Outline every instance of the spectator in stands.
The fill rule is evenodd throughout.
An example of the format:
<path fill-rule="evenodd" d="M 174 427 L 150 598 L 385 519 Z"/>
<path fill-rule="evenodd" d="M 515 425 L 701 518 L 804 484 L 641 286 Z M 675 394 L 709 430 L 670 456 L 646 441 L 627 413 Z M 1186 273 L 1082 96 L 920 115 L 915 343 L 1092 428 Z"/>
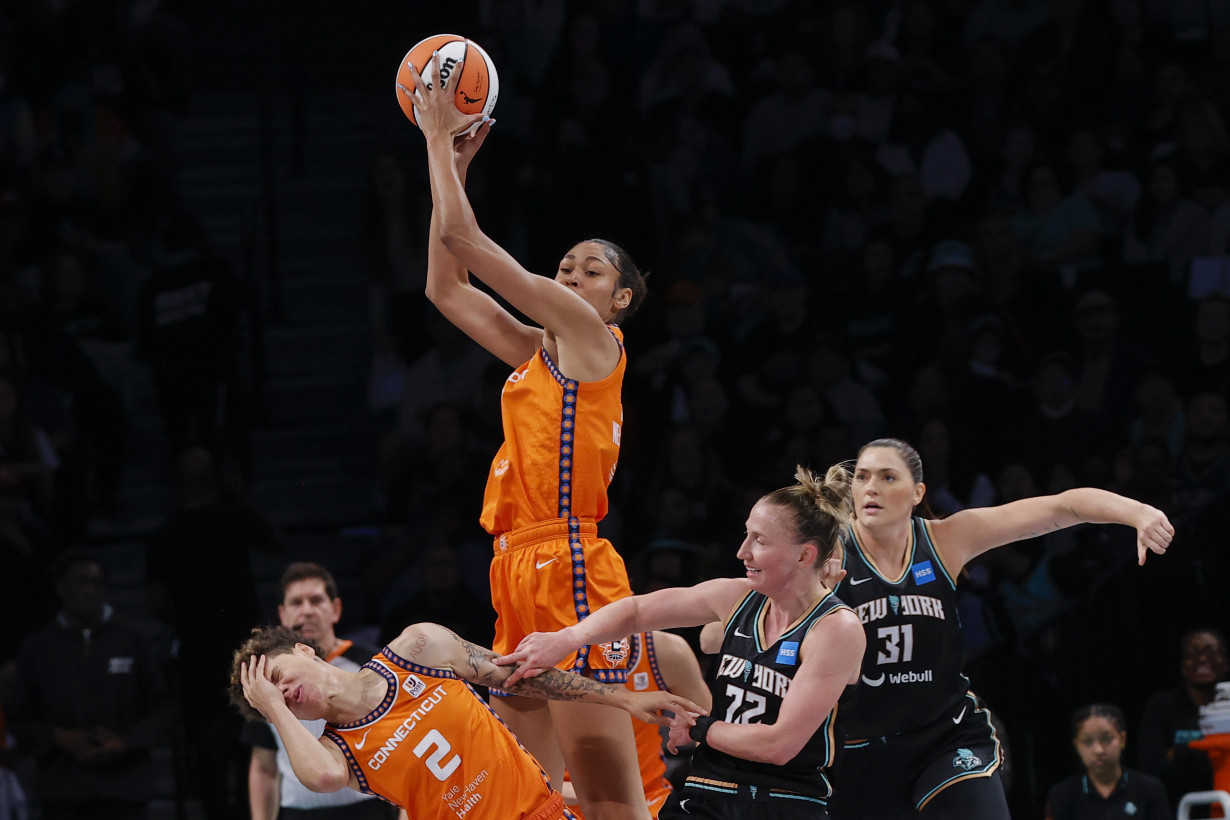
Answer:
<path fill-rule="evenodd" d="M 1230 297 L 1221 292 L 1213 291 L 1203 297 L 1196 303 L 1194 321 L 1191 326 L 1194 338 L 1190 338 L 1180 350 L 1175 362 L 1175 375 L 1180 389 L 1186 397 L 1198 392 L 1208 390 L 1230 396 Z"/>
<path fill-rule="evenodd" d="M 33 551 L 28 538 L 42 536 L 43 523 L 53 508 L 55 473 L 59 466 L 59 459 L 46 433 L 31 421 L 16 382 L 0 370 L 0 508 L 0 538 L 6 537 L 25 544 L 26 551 Z"/>
<path fill-rule="evenodd" d="M 418 588 L 414 593 L 397 601 L 382 614 L 380 639 L 383 644 L 396 637 L 407 624 L 429 619 L 449 628 L 460 635 L 465 635 L 485 644 L 494 637 L 496 616 L 490 602 L 490 597 L 478 595 L 467 586 L 462 564 L 462 556 L 456 548 L 439 539 L 423 548 L 418 574 Z"/>
<path fill-rule="evenodd" d="M 1047 162 L 1037 162 L 1025 173 L 1023 184 L 1025 209 L 1014 217 L 1014 228 L 1034 264 L 1041 267 L 1057 269 L 1062 267 L 1083 270 L 1095 269 L 1101 264 L 1099 231 L 1100 224 L 1097 212 L 1085 197 L 1072 191 L 1062 183 L 1057 168 Z"/>
<path fill-rule="evenodd" d="M 1107 148 L 1100 135 L 1092 129 L 1084 128 L 1074 131 L 1068 142 L 1067 159 L 1074 175 L 1074 191 L 1085 197 L 1097 210 L 1100 220 L 1100 233 L 1105 241 L 1118 240 L 1129 222 L 1141 192 L 1140 182 L 1131 170 L 1106 167 Z"/>
<path fill-rule="evenodd" d="M 1160 440 L 1165 442 L 1171 461 L 1177 458 L 1183 447 L 1185 422 L 1183 402 L 1177 393 L 1173 381 L 1166 373 L 1158 371 L 1145 371 L 1138 376 L 1134 392 L 1135 413 L 1129 427 L 1130 440 L 1134 443 L 1150 440 Z"/>
<path fill-rule="evenodd" d="M 1199 726 L 1199 707 L 1213 701 L 1216 684 L 1226 678 L 1228 667 L 1226 639 L 1219 631 L 1209 628 L 1197 628 L 1185 634 L 1180 642 L 1180 683 L 1176 687 L 1153 694 L 1145 705 L 1138 734 L 1137 759 L 1142 770 L 1161 779 L 1173 806 L 1187 792 L 1212 789 L 1212 770 L 1207 753 L 1187 748 L 1186 742 L 1204 737 Z"/>
<path fill-rule="evenodd" d="M 149 539 L 146 575 L 149 612 L 172 626 L 179 652 L 173 659 L 172 683 L 178 697 L 187 755 L 208 820 L 229 820 L 244 802 L 242 791 L 231 793 L 229 783 L 242 783 L 249 757 L 239 738 L 241 721 L 226 701 L 224 682 L 229 654 L 259 620 L 259 606 L 251 563 L 254 551 L 273 552 L 277 544 L 274 528 L 259 512 L 223 490 L 211 455 L 201 446 L 184 452 L 178 460 L 178 508 Z"/>
<path fill-rule="evenodd" d="M 1035 402 L 1015 423 L 1002 425 L 1000 431 L 1002 452 L 1009 458 L 1018 460 L 1027 465 L 1035 475 L 1044 476 L 1056 465 L 1063 465 L 1079 475 L 1083 472 L 1089 459 L 1098 460 L 1105 457 L 1115 439 L 1106 428 L 1104 417 L 1076 405 L 1075 366 L 1072 358 L 1062 353 L 1052 353 L 1043 358 L 1034 375 L 1033 383 Z"/>
<path fill-rule="evenodd" d="M 1143 174 L 1144 190 L 1137 204 L 1130 227 L 1125 236 L 1124 263 L 1136 266 L 1160 266 L 1171 283 L 1178 285 L 1184 283 L 1190 261 L 1207 252 L 1210 240 L 1211 220 L 1209 211 L 1192 199 L 1189 181 L 1183 177 L 1177 158 L 1167 152 L 1151 161 Z"/>
<path fill-rule="evenodd" d="M 396 814 L 395 808 L 373 796 L 350 790 L 319 794 L 306 788 L 296 776 L 280 736 L 266 722 L 247 722 L 242 731 L 243 739 L 252 747 L 248 780 L 250 820 L 391 820 Z M 281 599 L 278 608 L 278 618 L 282 626 L 296 631 L 319 646 L 327 662 L 349 672 L 356 672 L 377 653 L 377 649 L 339 638 L 334 631 L 342 613 L 342 601 L 331 573 L 325 567 L 309 562 L 296 562 L 287 567 L 280 580 Z M 317 738 L 324 732 L 324 720 L 302 721 Z"/>
<path fill-rule="evenodd" d="M 744 123 L 744 148 L 742 160 L 745 167 L 755 169 L 763 159 L 795 148 L 807 139 L 820 136 L 826 123 L 828 92 L 815 84 L 815 72 L 808 54 L 801 50 L 786 50 L 777 57 L 769 85 L 773 90 L 752 106 Z"/>
<path fill-rule="evenodd" d="M 192 446 L 205 446 L 219 456 L 223 450 L 225 425 L 233 421 L 238 397 L 235 393 L 237 323 L 241 308 L 240 294 L 231 266 L 209 252 L 204 231 L 197 218 L 180 205 L 164 216 L 154 270 L 141 289 L 138 301 L 138 338 L 141 351 L 150 364 L 173 459 Z M 219 408 L 224 408 L 228 416 L 219 417 Z"/>
<path fill-rule="evenodd" d="M 426 279 L 426 249 L 421 237 L 425 236 L 429 213 L 420 192 L 406 182 L 406 173 L 399 154 L 392 150 L 383 150 L 372 161 L 369 189 L 364 196 L 362 215 L 362 246 L 369 289 L 370 318 L 377 356 L 396 354 L 404 362 L 412 362 L 427 349 L 429 342 L 425 332 L 429 304 L 423 292 Z"/>
<path fill-rule="evenodd" d="M 1223 117 L 1216 106 L 1206 99 L 1195 97 L 1184 106 L 1176 127 L 1177 159 L 1181 173 L 1192 181 L 1191 192 L 1192 199 L 1210 212 L 1215 211 L 1230 198 L 1230 140 Z"/>
<path fill-rule="evenodd" d="M 1077 346 L 1077 366 L 1076 395 L 1078 407 L 1102 415 L 1121 424 L 1126 422 L 1131 413 L 1131 403 L 1135 380 L 1148 357 L 1129 335 L 1120 331 L 1121 313 L 1114 299 L 1103 290 L 1089 290 L 1081 295 L 1075 305 L 1074 318 Z"/>
<path fill-rule="evenodd" d="M 1161 784 L 1155 777 L 1123 767 L 1122 756 L 1126 741 L 1126 721 L 1121 708 L 1108 704 L 1094 704 L 1078 708 L 1072 717 L 1072 741 L 1085 773 L 1072 776 L 1053 786 L 1048 794 L 1046 820 L 1091 820 L 1113 816 L 1129 816 L 1139 820 L 1170 820 L 1173 816 Z"/>
<path fill-rule="evenodd" d="M 1228 411 L 1226 394 L 1209 391 L 1203 391 L 1192 396 L 1188 402 L 1185 423 L 1185 442 L 1176 465 L 1176 513 L 1180 515 L 1197 510 L 1223 497 L 1230 489 L 1230 415 Z"/>
<path fill-rule="evenodd" d="M 164 690 L 151 643 L 142 631 L 122 618 L 105 601 L 105 570 L 99 558 L 86 548 L 71 548 L 61 555 L 57 565 L 57 589 L 63 607 L 54 619 L 24 642 L 17 663 L 17 681 L 10 702 L 6 704 L 20 748 L 36 760 L 35 788 L 45 820 L 137 820 L 148 816 L 148 804 L 154 792 L 153 762 L 150 753 L 164 731 L 163 698 Z"/>

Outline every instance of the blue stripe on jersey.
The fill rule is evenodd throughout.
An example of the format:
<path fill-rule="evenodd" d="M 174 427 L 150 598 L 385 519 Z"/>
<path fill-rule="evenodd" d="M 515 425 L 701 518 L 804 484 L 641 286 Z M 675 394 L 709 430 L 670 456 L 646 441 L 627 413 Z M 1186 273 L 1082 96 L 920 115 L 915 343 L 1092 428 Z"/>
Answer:
<path fill-rule="evenodd" d="M 386 646 L 381 651 L 381 655 L 387 660 L 396 666 L 410 672 L 427 676 L 439 678 L 458 679 L 457 675 L 449 670 L 431 667 L 424 667 L 409 661 L 399 656 Z"/>
<path fill-rule="evenodd" d="M 659 689 L 663 691 L 670 691 L 660 671 L 656 658 L 656 654 L 652 632 L 644 632 L 643 651 L 647 652 L 651 672 Z M 630 661 L 628 664 L 628 669 L 632 669 L 635 665 Z"/>
<path fill-rule="evenodd" d="M 723 794 L 738 794 L 738 789 L 731 789 L 688 781 L 684 783 L 686 788 L 711 791 Z"/>
<path fill-rule="evenodd" d="M 827 800 L 791 793 L 775 791 L 770 790 L 769 794 L 771 798 L 795 800 L 809 802 L 818 804 L 822 806 L 827 806 Z"/>

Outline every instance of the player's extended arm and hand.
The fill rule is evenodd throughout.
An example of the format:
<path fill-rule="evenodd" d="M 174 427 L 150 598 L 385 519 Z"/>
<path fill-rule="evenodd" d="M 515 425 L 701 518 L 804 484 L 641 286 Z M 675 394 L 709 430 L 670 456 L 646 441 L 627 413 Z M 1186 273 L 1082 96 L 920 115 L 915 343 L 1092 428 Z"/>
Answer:
<path fill-rule="evenodd" d="M 1083 523 L 1127 525 L 1135 528 L 1138 564 L 1143 565 L 1149 552 L 1164 555 L 1175 534 L 1174 527 L 1163 512 L 1139 501 L 1104 490 L 1086 487 L 1073 489 L 1054 495 L 1024 499 L 995 507 L 966 509 L 931 525 L 947 564 L 953 569 L 958 569 L 973 558 L 990 549 L 1020 540 L 1031 538 Z"/>
<path fill-rule="evenodd" d="M 500 666 L 516 664 L 517 670 L 509 679 L 510 685 L 545 672 L 580 647 L 623 638 L 633 633 L 678 627 L 697 626 L 724 618 L 748 589 L 746 579 L 714 579 L 691 587 L 666 589 L 625 598 L 602 607 L 577 624 L 549 633 L 535 632 L 522 639 L 513 653 L 495 659 Z"/>
<path fill-rule="evenodd" d="M 283 693 L 267 678 L 266 670 L 267 656 L 253 656 L 248 662 L 241 665 L 240 676 L 245 699 L 273 725 L 284 745 L 296 776 L 310 791 L 329 792 L 337 791 L 349 785 L 351 776 L 348 764 L 333 744 L 326 745 L 312 734 L 294 715 L 287 705 Z"/>
<path fill-rule="evenodd" d="M 495 652 L 464 639 L 445 627 L 430 622 L 407 627 L 399 638 L 395 650 L 409 661 L 425 666 L 447 669 L 468 682 L 503 689 L 517 695 L 548 700 L 589 702 L 622 709 L 641 721 L 663 725 L 671 720 L 661 712 L 703 714 L 707 711 L 687 698 L 667 692 L 632 692 L 623 686 L 601 683 L 573 673 L 552 669 L 536 677 L 508 684 L 514 669 L 495 665 Z"/>
<path fill-rule="evenodd" d="M 414 66 L 410 67 L 415 90 L 402 92 L 412 97 L 417 120 L 426 140 L 433 207 L 433 247 L 442 246 L 460 265 L 487 284 L 518 311 L 558 336 L 596 344 L 608 353 L 618 349 L 598 312 L 571 288 L 551 278 L 530 273 L 480 229 L 464 188 L 458 164 L 465 161 L 469 145 L 457 142 L 458 135 L 474 124 L 483 122 L 481 115 L 465 115 L 456 108 L 451 90 L 436 83 L 428 89 Z M 530 357 L 541 342 L 541 330 L 519 322 L 493 300 L 484 303 L 473 295 L 483 292 L 456 287 L 456 276 L 433 279 L 429 270 L 428 296 L 461 329 L 502 360 L 516 367 Z M 489 119 L 479 133 L 490 128 Z"/>
<path fill-rule="evenodd" d="M 438 167 L 433 186 L 433 208 L 429 231 L 426 295 L 452 323 L 502 361 L 515 366 L 530 358 L 540 341 L 541 331 L 518 320 L 487 293 L 473 286 L 466 265 L 446 247 L 442 238 L 442 209 L 447 207 L 452 225 L 460 219 L 478 232 L 464 189 L 470 163 L 489 135 L 494 120 L 485 120 L 474 134 L 458 134 L 458 130 L 475 120 L 458 112 L 449 94 L 441 94 L 448 99 L 440 100 L 423 87 L 421 79 L 415 71 L 416 91 L 399 84 L 399 92 L 410 98 L 418 110 L 417 117 L 427 139 L 430 161 Z"/>

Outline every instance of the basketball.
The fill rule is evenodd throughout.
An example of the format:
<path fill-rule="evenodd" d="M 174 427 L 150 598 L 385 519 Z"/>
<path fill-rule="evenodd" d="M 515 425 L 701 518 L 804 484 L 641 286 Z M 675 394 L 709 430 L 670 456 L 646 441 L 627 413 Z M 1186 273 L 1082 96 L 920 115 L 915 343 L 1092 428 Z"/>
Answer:
<path fill-rule="evenodd" d="M 488 54 L 474 42 L 458 35 L 440 34 L 423 39 L 408 51 L 398 69 L 395 90 L 399 104 L 407 117 L 417 126 L 417 121 L 413 101 L 397 85 L 413 90 L 415 85 L 410 72 L 410 65 L 414 66 L 429 89 L 435 80 L 435 69 L 432 60 L 433 52 L 440 51 L 440 70 L 444 89 L 453 88 L 455 105 L 462 113 L 490 115 L 496 105 L 499 85 L 497 71 Z M 462 65 L 460 77 L 453 77 L 459 64 Z M 476 123 L 466 133 L 473 133 L 480 125 Z"/>

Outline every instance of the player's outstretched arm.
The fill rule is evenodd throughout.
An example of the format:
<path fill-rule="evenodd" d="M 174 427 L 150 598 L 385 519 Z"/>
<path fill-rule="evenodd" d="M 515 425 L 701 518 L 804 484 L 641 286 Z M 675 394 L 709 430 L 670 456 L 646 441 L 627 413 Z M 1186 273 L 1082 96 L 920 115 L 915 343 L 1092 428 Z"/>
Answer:
<path fill-rule="evenodd" d="M 437 84 L 428 90 L 412 66 L 411 74 L 416 84 L 413 92 L 418 120 L 427 142 L 429 176 L 439 241 L 459 263 L 490 286 L 516 309 L 543 327 L 562 337 L 583 340 L 588 339 L 609 350 L 616 350 L 602 318 L 592 306 L 570 288 L 552 279 L 529 272 L 479 228 L 473 209 L 465 194 L 454 153 L 454 136 L 478 120 L 475 115 L 465 115 L 458 111 L 448 90 Z M 486 346 L 486 342 L 474 334 L 482 329 L 468 324 L 465 331 Z"/>
<path fill-rule="evenodd" d="M 591 679 L 556 669 L 552 669 L 534 678 L 520 681 L 506 690 L 514 694 L 548 700 L 589 702 L 623 709 L 642 721 L 666 725 L 670 720 L 660 715 L 663 710 L 678 713 L 702 714 L 704 710 L 697 704 L 684 697 L 667 692 L 635 693 L 622 686 L 600 683 Z M 431 623 L 421 623 L 407 627 L 391 647 L 398 654 L 415 664 L 448 670 L 470 683 L 503 689 L 514 670 L 493 664 L 494 652 L 464 639 L 445 627 Z"/>
<path fill-rule="evenodd" d="M 1054 495 L 1030 498 L 991 508 L 971 508 L 930 524 L 946 566 L 954 573 L 979 554 L 1005 544 L 1042 535 L 1082 523 L 1127 525 L 1137 529 L 1138 564 L 1143 565 L 1148 552 L 1164 554 L 1174 536 L 1174 528 L 1163 512 L 1139 501 L 1096 488 L 1077 488 Z"/>
<path fill-rule="evenodd" d="M 672 588 L 624 598 L 603 607 L 575 625 L 550 633 L 535 632 L 522 639 L 515 651 L 496 660 L 500 666 L 516 664 L 517 670 L 510 678 L 511 684 L 538 674 L 552 667 L 579 647 L 619 639 L 634 633 L 676 627 L 696 626 L 723 619 L 748 591 L 747 579 L 715 579 L 689 587 Z"/>

